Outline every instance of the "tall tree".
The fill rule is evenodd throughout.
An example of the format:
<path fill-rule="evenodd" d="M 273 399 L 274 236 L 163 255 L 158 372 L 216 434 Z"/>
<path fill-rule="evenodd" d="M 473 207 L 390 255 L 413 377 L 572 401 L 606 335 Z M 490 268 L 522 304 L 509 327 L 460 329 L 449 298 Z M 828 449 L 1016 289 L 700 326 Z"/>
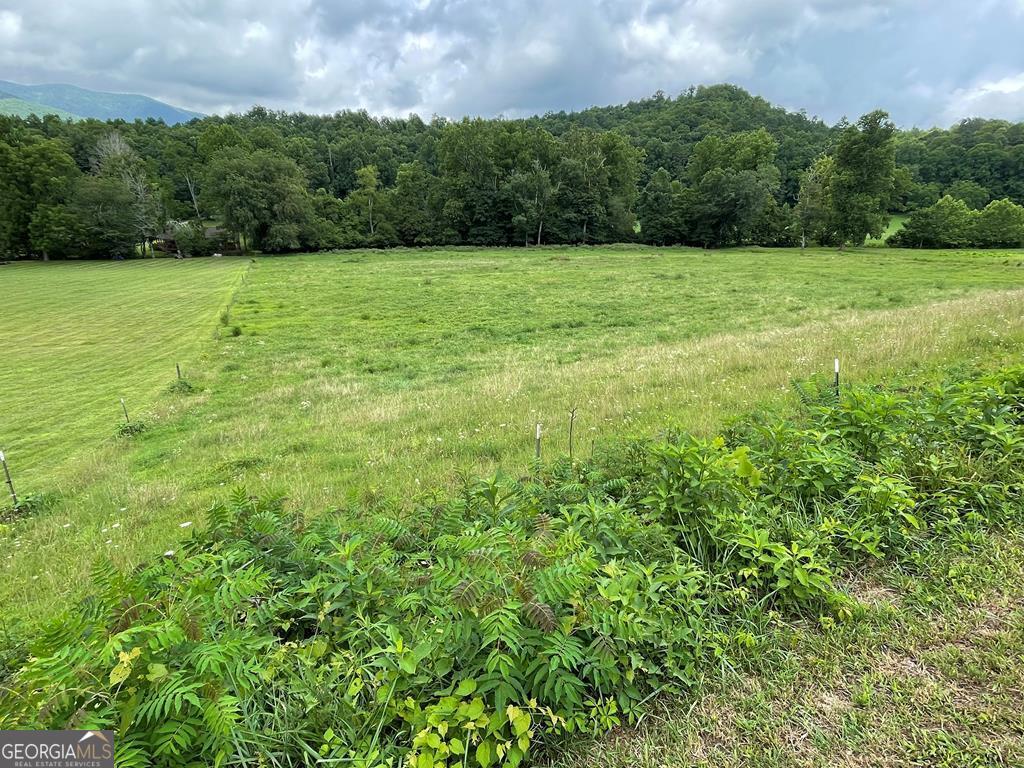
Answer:
<path fill-rule="evenodd" d="M 558 190 L 557 184 L 552 181 L 550 173 L 536 159 L 532 167 L 525 171 L 514 170 L 505 186 L 513 210 L 513 225 L 516 235 L 523 241 L 528 242 L 532 237 L 535 245 L 540 245 L 553 199 Z"/>
<path fill-rule="evenodd" d="M 879 110 L 868 113 L 842 131 L 834 153 L 835 163 L 831 190 L 833 222 L 840 248 L 847 243 L 862 244 L 867 236 L 880 236 L 888 221 L 888 212 L 894 190 L 895 152 L 894 135 L 896 130 L 887 113 Z"/>
<path fill-rule="evenodd" d="M 835 159 L 829 155 L 821 155 L 804 174 L 800 183 L 799 200 L 796 210 L 796 215 L 800 228 L 801 246 L 804 247 L 810 241 L 823 245 L 836 245 L 837 229 L 835 222 L 832 190 L 835 172 Z"/>
<path fill-rule="evenodd" d="M 640 236 L 644 243 L 663 245 L 678 242 L 679 235 L 673 202 L 677 192 L 667 170 L 660 168 L 650 179 L 640 196 L 638 211 L 641 229 Z"/>
<path fill-rule="evenodd" d="M 258 150 L 250 153 L 236 148 L 215 159 L 210 166 L 204 188 L 204 198 L 212 210 L 219 211 L 226 226 L 232 231 L 243 236 L 249 247 L 274 251 L 295 250 L 308 242 L 313 213 L 312 203 L 303 174 L 294 161 L 268 150 Z"/>

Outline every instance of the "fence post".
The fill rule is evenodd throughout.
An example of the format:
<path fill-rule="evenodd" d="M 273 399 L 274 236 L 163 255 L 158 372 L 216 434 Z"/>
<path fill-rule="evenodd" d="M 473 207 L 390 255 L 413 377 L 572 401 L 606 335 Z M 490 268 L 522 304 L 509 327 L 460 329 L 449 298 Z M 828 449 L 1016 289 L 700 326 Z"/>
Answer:
<path fill-rule="evenodd" d="M 574 435 L 574 425 L 577 409 L 574 405 L 570 412 L 569 431 L 568 439 L 569 445 L 569 457 L 571 463 L 573 459 L 574 449 L 573 441 Z"/>
<path fill-rule="evenodd" d="M 537 460 L 540 460 L 541 456 L 542 425 L 539 421 L 536 425 L 535 440 L 535 456 Z"/>
<path fill-rule="evenodd" d="M 840 362 L 837 356 L 834 361 L 834 392 L 837 399 L 838 399 L 840 390 Z"/>
<path fill-rule="evenodd" d="M 123 397 L 121 397 L 120 400 L 126 423 L 130 423 L 130 420 L 126 406 L 125 401 Z"/>
<path fill-rule="evenodd" d="M 14 507 L 17 508 L 19 504 L 4 452 L 0 449 L 0 462 L 3 466 L 7 486 L 8 486 L 11 498 L 12 498 Z"/>

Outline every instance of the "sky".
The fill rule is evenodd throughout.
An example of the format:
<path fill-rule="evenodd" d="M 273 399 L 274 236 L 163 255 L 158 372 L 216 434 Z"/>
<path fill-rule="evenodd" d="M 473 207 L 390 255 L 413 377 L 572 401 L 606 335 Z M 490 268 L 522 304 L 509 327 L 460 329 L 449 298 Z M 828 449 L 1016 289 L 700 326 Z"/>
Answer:
<path fill-rule="evenodd" d="M 362 108 L 376 115 L 519 116 L 635 101 L 660 90 L 672 96 L 693 85 L 732 82 L 779 105 L 833 122 L 878 108 L 887 109 L 899 126 L 947 126 L 972 115 L 1024 121 L 1024 0 L 648 0 L 68 0 L 0 0 L 0 78 L 29 84 L 61 82 L 99 90 L 140 93 L 204 113 L 242 112 L 254 104 L 313 113 Z"/>

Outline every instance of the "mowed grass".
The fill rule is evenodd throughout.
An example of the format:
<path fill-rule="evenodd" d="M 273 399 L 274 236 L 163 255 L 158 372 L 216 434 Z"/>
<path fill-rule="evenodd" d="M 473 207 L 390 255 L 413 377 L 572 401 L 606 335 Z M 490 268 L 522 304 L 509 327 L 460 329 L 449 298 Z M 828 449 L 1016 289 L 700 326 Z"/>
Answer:
<path fill-rule="evenodd" d="M 877 238 L 868 238 L 867 243 L 870 245 L 881 245 L 887 242 L 890 238 L 904 227 L 909 216 L 901 214 L 891 216 L 882 234 Z"/>
<path fill-rule="evenodd" d="M 1024 349 L 1024 254 L 1017 252 L 805 251 L 620 248 L 361 252 L 256 259 L 222 324 L 217 319 L 247 265 L 231 262 L 140 263 L 113 276 L 106 265 L 29 265 L 0 275 L 49 300 L 19 302 L 0 345 L 4 359 L 41 360 L 46 374 L 4 367 L 4 415 L 0 435 L 15 427 L 21 443 L 5 436 L 22 488 L 55 495 L 43 514 L 12 527 L 0 571 L 0 602 L 11 616 L 35 619 L 49 615 L 87 587 L 91 560 L 103 554 L 126 566 L 175 546 L 183 523 L 200 521 L 203 508 L 233 485 L 244 484 L 254 492 L 282 489 L 294 504 L 318 513 L 348 503 L 405 505 L 432 488 L 453 486 L 459 475 L 520 470 L 532 455 L 534 424 L 543 422 L 545 457 L 567 452 L 568 410 L 577 408 L 575 451 L 584 455 L 610 436 L 653 433 L 671 422 L 705 434 L 752 408 L 790 401 L 790 380 L 831 371 L 833 355 L 844 359 L 844 378 L 875 379 L 954 361 L 1010 359 Z M 71 311 L 78 319 L 71 325 L 95 346 L 76 349 L 80 365 L 62 364 L 44 346 Z M 127 392 L 130 405 L 151 427 L 136 438 L 114 439 L 120 394 Z M 179 356 L 197 393 L 167 393 Z M 96 387 L 81 384 L 82 368 L 110 370 Z M 131 320 L 118 308 L 132 296 Z M 21 344 L 39 332 L 34 353 Z M 44 437 L 32 424 L 54 424 Z"/>
<path fill-rule="evenodd" d="M 249 262 L 243 259 L 212 259 L 200 261 L 149 260 L 93 263 L 11 263 L 0 268 L 0 293 L 3 307 L 0 349 L 0 447 L 8 452 L 13 468 L 28 490 L 53 491 L 50 483 L 68 465 L 112 434 L 122 412 L 119 400 L 124 397 L 130 413 L 144 411 L 175 378 L 177 361 L 187 366 L 215 333 L 218 312 L 228 301 Z"/>

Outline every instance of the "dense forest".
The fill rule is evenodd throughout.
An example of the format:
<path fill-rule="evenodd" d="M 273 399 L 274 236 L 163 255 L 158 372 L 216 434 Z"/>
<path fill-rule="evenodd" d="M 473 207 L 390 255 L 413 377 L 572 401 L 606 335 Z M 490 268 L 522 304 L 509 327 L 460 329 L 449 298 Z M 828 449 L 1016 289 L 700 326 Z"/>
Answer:
<path fill-rule="evenodd" d="M 662 94 L 630 104 L 519 120 L 374 118 L 361 111 L 326 116 L 273 112 L 257 106 L 244 115 L 213 116 L 169 127 L 164 123 L 0 117 L 0 255 L 10 258 L 127 257 L 148 252 L 148 242 L 169 240 L 182 255 L 203 255 L 233 245 L 270 252 L 371 246 L 580 244 L 631 241 L 716 247 L 741 244 L 845 246 L 882 233 L 891 212 L 913 214 L 893 243 L 908 246 L 1024 246 L 1024 125 L 997 120 L 967 120 L 949 129 L 899 131 L 881 111 L 831 126 L 804 114 L 788 112 L 729 84 L 691 89 L 673 99 Z"/>

